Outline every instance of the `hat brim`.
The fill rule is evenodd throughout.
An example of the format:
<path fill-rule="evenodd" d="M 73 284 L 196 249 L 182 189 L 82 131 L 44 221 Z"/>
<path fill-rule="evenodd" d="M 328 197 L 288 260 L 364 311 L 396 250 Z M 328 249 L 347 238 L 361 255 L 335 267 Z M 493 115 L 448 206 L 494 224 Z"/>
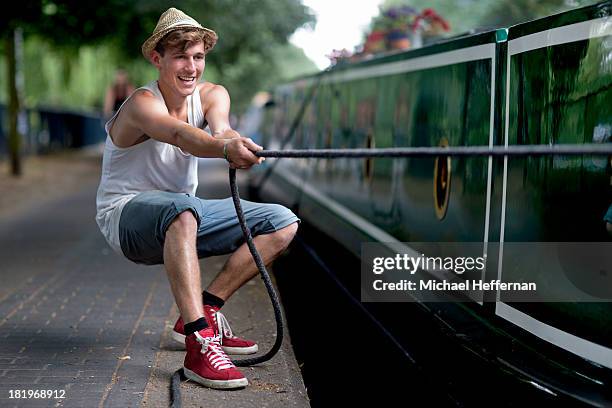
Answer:
<path fill-rule="evenodd" d="M 183 25 L 178 25 L 167 28 L 151 35 L 143 44 L 141 48 L 142 54 L 147 60 L 151 60 L 151 55 L 157 44 L 161 39 L 169 33 L 178 29 L 188 28 L 200 32 L 204 34 L 204 41 L 205 53 L 209 52 L 216 44 L 218 37 L 214 31 L 206 28 L 195 27 L 192 25 L 187 24 Z"/>

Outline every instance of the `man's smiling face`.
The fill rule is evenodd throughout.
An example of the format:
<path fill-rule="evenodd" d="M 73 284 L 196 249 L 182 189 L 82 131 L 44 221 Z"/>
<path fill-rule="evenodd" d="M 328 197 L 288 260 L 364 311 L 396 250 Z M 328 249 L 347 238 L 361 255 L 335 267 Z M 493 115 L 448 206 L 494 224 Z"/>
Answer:
<path fill-rule="evenodd" d="M 158 54 L 154 56 L 153 62 L 160 72 L 160 76 L 159 80 L 164 82 L 167 86 L 175 92 L 183 96 L 191 95 L 195 90 L 197 83 L 205 68 L 205 59 L 204 44 L 201 42 L 191 46 L 185 50 L 177 49 L 169 49 L 164 52 L 164 57 Z"/>

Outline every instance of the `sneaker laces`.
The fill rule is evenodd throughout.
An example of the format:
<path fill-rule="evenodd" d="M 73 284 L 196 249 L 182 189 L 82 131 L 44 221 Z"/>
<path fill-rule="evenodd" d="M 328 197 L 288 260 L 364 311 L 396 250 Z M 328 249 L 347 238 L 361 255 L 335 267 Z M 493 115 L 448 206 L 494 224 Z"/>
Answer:
<path fill-rule="evenodd" d="M 195 332 L 196 339 L 202 346 L 200 352 L 206 356 L 215 369 L 222 370 L 235 367 L 231 360 L 222 349 L 220 344 L 221 340 L 220 336 L 203 337 L 197 332 Z"/>
<path fill-rule="evenodd" d="M 211 308 L 211 313 L 213 320 L 217 325 L 217 330 L 221 337 L 221 341 L 223 344 L 223 338 L 233 339 L 235 337 L 231 327 L 230 327 L 229 323 L 225 317 L 225 315 L 219 311 L 215 311 L 215 309 Z"/>
<path fill-rule="evenodd" d="M 234 338 L 233 332 L 229 324 L 229 323 L 225 317 L 221 312 L 217 311 L 216 314 L 216 318 L 218 329 L 220 336 L 227 338 Z"/>

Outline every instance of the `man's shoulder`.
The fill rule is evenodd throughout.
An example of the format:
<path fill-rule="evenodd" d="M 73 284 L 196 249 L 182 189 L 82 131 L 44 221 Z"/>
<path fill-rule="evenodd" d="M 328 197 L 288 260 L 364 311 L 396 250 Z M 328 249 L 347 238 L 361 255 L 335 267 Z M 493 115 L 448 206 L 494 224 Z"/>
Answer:
<path fill-rule="evenodd" d="M 229 98 L 229 95 L 226 89 L 221 85 L 210 82 L 205 82 L 199 85 L 199 92 L 201 101 L 203 106 L 207 106 L 217 100 Z"/>
<path fill-rule="evenodd" d="M 198 88 L 200 95 L 204 95 L 210 92 L 215 89 L 217 89 L 223 86 L 214 83 L 212 82 L 206 81 L 198 84 Z"/>
<path fill-rule="evenodd" d="M 137 102 L 151 101 L 155 100 L 159 100 L 154 93 L 150 89 L 144 88 L 140 88 L 135 90 L 133 94 L 131 99 L 135 100 Z"/>
<path fill-rule="evenodd" d="M 154 93 L 147 89 L 140 88 L 134 92 L 120 109 L 110 126 L 109 133 L 114 143 L 120 147 L 129 147 L 136 144 L 144 138 L 149 138 L 144 136 L 143 123 L 147 123 L 151 122 L 151 115 L 167 114 L 167 109 L 165 105 Z"/>
<path fill-rule="evenodd" d="M 126 103 L 126 110 L 130 112 L 134 112 L 136 110 L 145 109 L 149 109 L 154 106 L 161 108 L 165 108 L 165 105 L 152 91 L 145 88 L 138 88 L 132 95 Z"/>

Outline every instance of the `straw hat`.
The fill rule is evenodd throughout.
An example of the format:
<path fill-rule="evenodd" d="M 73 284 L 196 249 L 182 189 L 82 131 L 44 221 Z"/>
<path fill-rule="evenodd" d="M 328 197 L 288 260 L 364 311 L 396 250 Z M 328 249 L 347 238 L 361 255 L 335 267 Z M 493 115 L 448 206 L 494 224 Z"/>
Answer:
<path fill-rule="evenodd" d="M 155 28 L 152 34 L 142 45 L 142 53 L 146 59 L 149 59 L 158 42 L 167 34 L 177 29 L 186 28 L 192 28 L 204 33 L 204 41 L 205 51 L 208 51 L 214 47 L 218 38 L 217 34 L 212 30 L 203 27 L 195 20 L 176 8 L 170 8 L 161 15 Z"/>

